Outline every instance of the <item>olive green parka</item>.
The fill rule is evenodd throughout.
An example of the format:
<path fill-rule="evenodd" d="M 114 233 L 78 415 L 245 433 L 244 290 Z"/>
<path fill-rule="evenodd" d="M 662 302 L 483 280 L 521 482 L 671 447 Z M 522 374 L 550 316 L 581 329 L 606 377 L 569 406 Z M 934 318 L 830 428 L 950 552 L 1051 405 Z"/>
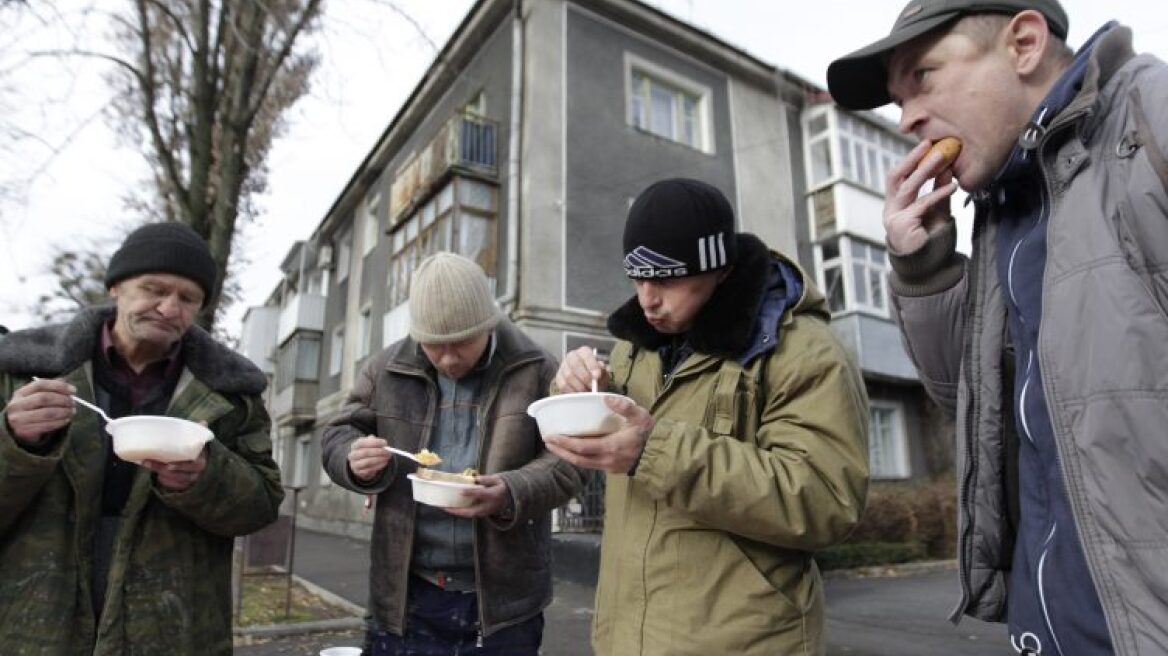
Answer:
<path fill-rule="evenodd" d="M 633 474 L 607 476 L 606 511 L 593 641 L 598 656 L 824 654 L 824 600 L 821 579 L 812 552 L 843 540 L 857 522 L 864 505 L 868 480 L 867 399 L 860 373 L 829 328 L 824 299 L 797 266 L 768 251 L 756 237 L 739 234 L 740 261 L 700 313 L 687 336 L 695 350 L 666 375 L 658 349 L 663 340 L 644 320 L 635 298 L 610 317 L 609 329 L 622 338 L 611 356 L 614 388 L 650 410 L 656 422 Z"/>
<path fill-rule="evenodd" d="M 262 372 L 194 326 L 183 339 L 184 370 L 166 414 L 206 423 L 216 437 L 208 445 L 206 469 L 193 487 L 179 493 L 155 487 L 150 471 L 138 469 L 113 548 L 104 609 L 97 624 L 90 594 L 93 560 L 92 541 L 101 510 L 102 476 L 106 458 L 97 414 L 81 408 L 47 453 L 33 452 L 16 443 L 4 412 L 0 424 L 0 652 L 6 656 L 201 656 L 231 653 L 231 555 L 234 537 L 255 531 L 275 520 L 283 494 L 278 470 L 271 456 L 270 421 L 259 394 L 266 384 Z M 13 392 L 35 376 L 59 378 L 75 386 L 79 397 L 94 401 L 90 360 L 103 321 L 112 316 L 111 307 L 84 311 L 70 324 L 9 334 L 0 344 L 0 404 L 6 405 Z"/>

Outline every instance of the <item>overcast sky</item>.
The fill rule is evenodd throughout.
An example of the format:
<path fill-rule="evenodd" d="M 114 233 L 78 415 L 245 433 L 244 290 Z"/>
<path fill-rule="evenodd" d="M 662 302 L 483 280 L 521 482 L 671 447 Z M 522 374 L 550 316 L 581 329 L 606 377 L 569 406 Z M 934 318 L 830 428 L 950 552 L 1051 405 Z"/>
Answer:
<path fill-rule="evenodd" d="M 248 261 L 244 274 L 245 299 L 228 317 L 227 329 L 235 333 L 245 307 L 263 303 L 279 278 L 278 265 L 294 240 L 309 236 L 422 75 L 436 53 L 473 3 L 469 0 L 395 0 L 416 26 L 376 0 L 329 0 L 323 31 L 314 39 L 324 57 L 311 93 L 290 112 L 287 134 L 272 150 L 269 194 L 261 200 L 264 218 L 247 228 L 241 245 Z M 52 286 L 45 273 L 54 243 L 106 239 L 127 214 L 121 203 L 125 190 L 139 184 L 146 173 L 135 148 L 117 143 L 99 113 L 106 99 L 100 65 L 76 62 L 69 76 L 52 75 L 48 63 L 27 63 L 12 53 L 56 41 L 99 43 L 108 31 L 98 16 L 77 17 L 63 9 L 70 18 L 70 32 L 47 34 L 40 22 L 26 18 L 16 25 L 0 25 L 0 71 L 18 65 L 24 74 L 13 78 L 12 87 L 0 90 L 0 112 L 22 112 L 22 124 L 46 136 L 45 143 L 30 143 L 0 159 L 0 180 L 33 173 L 28 168 L 49 160 L 23 204 L 0 206 L 0 323 L 14 329 L 33 325 L 35 320 L 24 311 Z M 752 0 L 654 0 L 650 3 L 764 60 L 825 87 L 825 68 L 832 59 L 886 34 L 903 2 L 899 0 L 819 0 L 811 4 Z M 1134 27 L 1136 49 L 1168 58 L 1168 6 L 1160 0 L 1063 0 L 1071 19 L 1070 44 L 1077 47 L 1109 18 Z M 66 141 L 70 144 L 50 158 L 51 149 Z M 63 0 L 57 5 L 93 4 Z"/>

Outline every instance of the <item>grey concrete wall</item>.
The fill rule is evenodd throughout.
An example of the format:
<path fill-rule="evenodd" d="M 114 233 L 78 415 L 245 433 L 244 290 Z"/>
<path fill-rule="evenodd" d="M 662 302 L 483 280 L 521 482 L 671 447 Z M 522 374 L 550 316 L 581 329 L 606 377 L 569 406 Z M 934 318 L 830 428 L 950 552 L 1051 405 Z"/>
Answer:
<path fill-rule="evenodd" d="M 558 263 L 565 257 L 560 230 L 564 200 L 562 170 L 566 147 L 561 128 L 565 111 L 563 74 L 564 48 L 562 27 L 564 4 L 561 0 L 530 0 L 524 3 L 524 92 L 521 177 L 521 194 L 523 199 L 520 210 L 520 305 L 539 308 L 558 308 L 561 304 L 562 274 Z"/>
<path fill-rule="evenodd" d="M 611 311 L 633 293 L 622 269 L 621 237 L 629 200 L 655 180 L 675 176 L 696 177 L 719 187 L 734 204 L 736 197 L 728 77 L 663 47 L 637 37 L 610 22 L 571 5 L 566 18 L 567 96 L 564 132 L 568 146 L 565 172 L 566 200 L 564 212 L 563 242 L 568 245 L 563 257 L 567 283 L 563 305 L 603 311 Z M 712 155 L 632 128 L 626 120 L 626 52 L 711 89 L 712 129 L 715 150 Z"/>
<path fill-rule="evenodd" d="M 793 179 L 791 149 L 792 142 L 786 115 L 788 109 L 773 90 L 764 90 L 739 81 L 730 81 L 730 92 L 734 135 L 733 154 L 736 173 L 740 230 L 756 234 L 770 246 L 796 259 L 796 210 L 803 204 L 801 192 L 797 194 Z"/>

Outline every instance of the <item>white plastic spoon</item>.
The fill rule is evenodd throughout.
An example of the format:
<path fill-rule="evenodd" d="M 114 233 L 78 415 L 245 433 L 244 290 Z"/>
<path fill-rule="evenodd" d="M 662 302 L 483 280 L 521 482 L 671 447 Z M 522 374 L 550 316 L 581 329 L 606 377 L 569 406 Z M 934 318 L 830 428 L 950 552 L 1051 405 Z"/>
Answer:
<path fill-rule="evenodd" d="M 74 395 L 69 395 L 75 403 L 97 412 L 107 423 L 114 421 L 106 414 L 106 412 L 98 406 L 82 399 Z M 42 381 L 43 379 L 35 376 L 31 378 L 35 381 Z"/>

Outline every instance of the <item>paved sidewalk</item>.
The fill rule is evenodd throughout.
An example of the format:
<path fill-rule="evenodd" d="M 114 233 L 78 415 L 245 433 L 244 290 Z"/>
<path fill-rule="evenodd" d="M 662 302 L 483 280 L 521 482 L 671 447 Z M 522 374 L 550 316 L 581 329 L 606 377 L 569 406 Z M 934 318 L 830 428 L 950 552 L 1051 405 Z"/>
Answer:
<path fill-rule="evenodd" d="M 967 618 L 956 628 L 945 619 L 956 600 L 956 574 L 949 565 L 926 567 L 892 568 L 882 573 L 892 576 L 864 577 L 832 576 L 826 581 L 828 646 L 828 656 L 992 656 L 1011 652 L 1004 627 Z M 552 656 L 588 656 L 591 652 L 588 642 L 594 590 L 588 579 L 589 566 L 594 568 L 595 545 L 589 546 L 587 540 L 569 540 L 568 551 L 558 542 L 554 602 L 547 608 L 543 653 Z M 357 605 L 365 606 L 368 588 L 368 542 L 301 529 L 298 533 L 293 573 Z M 234 652 L 240 656 L 316 656 L 325 646 L 361 645 L 361 631 L 353 630 L 263 639 L 262 643 L 240 646 Z"/>

